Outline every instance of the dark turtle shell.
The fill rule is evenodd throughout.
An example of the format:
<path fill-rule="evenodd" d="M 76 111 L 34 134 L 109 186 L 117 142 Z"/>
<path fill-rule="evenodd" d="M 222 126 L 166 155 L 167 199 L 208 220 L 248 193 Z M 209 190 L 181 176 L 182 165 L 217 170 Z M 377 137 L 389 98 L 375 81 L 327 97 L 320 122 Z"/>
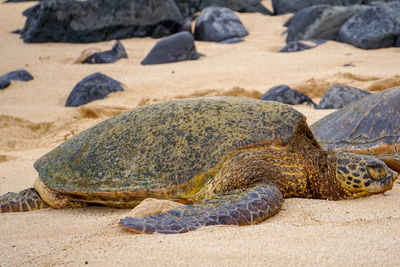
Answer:
<path fill-rule="evenodd" d="M 353 104 L 347 106 L 319 120 L 310 127 L 317 140 L 323 148 L 332 150 L 374 155 L 386 162 L 388 166 L 397 171 L 400 171 L 400 156 L 398 152 L 400 148 L 399 136 L 400 132 L 400 86 L 377 93 L 372 94 Z"/>
<path fill-rule="evenodd" d="M 240 146 L 260 142 L 266 139 L 278 140 L 284 143 L 291 139 L 298 124 L 306 122 L 303 115 L 284 104 L 246 98 L 228 97 L 204 97 L 175 101 L 165 102 L 138 108 L 109 119 L 71 138 L 35 162 L 34 166 L 43 182 L 49 187 L 62 192 L 78 192 L 83 195 L 95 192 L 108 192 L 103 197 L 106 202 L 111 192 L 143 192 L 142 196 L 149 196 L 148 191 L 157 192 L 183 183 L 203 173 L 216 164 L 223 156 L 233 149 Z"/>

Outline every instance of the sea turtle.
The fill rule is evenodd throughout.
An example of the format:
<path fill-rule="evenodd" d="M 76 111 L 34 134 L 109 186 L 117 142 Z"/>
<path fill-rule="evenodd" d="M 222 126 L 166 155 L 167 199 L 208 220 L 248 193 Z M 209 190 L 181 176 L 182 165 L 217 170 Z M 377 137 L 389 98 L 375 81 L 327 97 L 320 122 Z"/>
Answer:
<path fill-rule="evenodd" d="M 222 224 L 245 225 L 256 224 L 277 213 L 285 197 L 299 197 L 337 200 L 365 196 L 384 192 L 391 188 L 397 173 L 392 171 L 380 160 L 370 156 L 346 153 L 327 152 L 321 149 L 308 127 L 304 116 L 287 105 L 276 102 L 234 97 L 205 97 L 165 102 L 137 108 L 109 119 L 69 139 L 35 162 L 34 166 L 40 175 L 34 187 L 18 193 L 7 193 L 0 198 L 1 212 L 26 211 L 48 205 L 55 208 L 83 206 L 87 203 L 95 203 L 115 207 L 134 207 L 142 200 L 149 197 L 173 200 L 187 204 L 167 212 L 144 218 L 121 218 L 120 225 L 135 232 L 150 233 L 180 233 L 193 230 L 202 226 Z M 357 167 L 353 171 L 350 166 Z"/>
<path fill-rule="evenodd" d="M 396 171 L 400 171 L 400 156 L 398 151 L 400 150 L 400 108 L 400 87 L 396 87 L 381 92 L 369 95 L 354 103 L 346 106 L 339 110 L 326 116 L 315 123 L 310 127 L 316 138 L 323 148 L 331 150 L 373 155 L 384 161 L 389 167 Z"/>

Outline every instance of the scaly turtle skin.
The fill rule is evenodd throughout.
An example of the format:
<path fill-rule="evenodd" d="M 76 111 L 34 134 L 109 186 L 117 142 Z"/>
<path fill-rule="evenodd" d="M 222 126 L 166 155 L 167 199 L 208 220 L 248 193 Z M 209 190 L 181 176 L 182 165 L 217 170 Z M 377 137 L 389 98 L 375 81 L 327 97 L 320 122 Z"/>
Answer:
<path fill-rule="evenodd" d="M 55 208 L 82 206 L 86 203 L 98 203 L 115 207 L 133 207 L 146 197 L 170 199 L 194 205 L 184 205 L 165 213 L 143 218 L 124 218 L 119 224 L 135 232 L 150 233 L 180 233 L 190 231 L 206 225 L 224 224 L 245 225 L 258 223 L 278 212 L 285 197 L 301 197 L 323 199 L 344 199 L 381 193 L 391 188 L 397 173 L 393 172 L 381 161 L 369 156 L 346 153 L 327 152 L 321 149 L 308 127 L 304 116 L 285 104 L 244 98 L 226 97 L 208 97 L 166 102 L 138 108 L 107 120 L 71 138 L 38 160 L 34 165 L 40 177 L 28 194 L 4 195 L 0 200 L 2 211 L 22 211 L 40 207 L 39 200 Z M 41 195 L 33 201 L 32 192 Z M 350 170 L 353 165 L 358 169 Z"/>
<path fill-rule="evenodd" d="M 323 148 L 330 150 L 372 155 L 379 158 L 383 161 L 392 169 L 396 171 L 400 171 L 400 157 L 399 153 L 400 149 L 400 86 L 377 93 L 365 97 L 361 100 L 332 113 L 313 124 L 310 128 L 318 141 Z"/>

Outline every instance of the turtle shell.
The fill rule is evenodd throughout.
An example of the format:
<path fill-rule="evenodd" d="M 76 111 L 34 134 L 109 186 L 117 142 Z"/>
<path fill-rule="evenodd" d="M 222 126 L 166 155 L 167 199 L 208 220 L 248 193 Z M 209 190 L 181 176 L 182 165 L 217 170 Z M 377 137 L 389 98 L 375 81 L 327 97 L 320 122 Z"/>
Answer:
<path fill-rule="evenodd" d="M 166 102 L 137 108 L 104 121 L 72 137 L 36 161 L 34 165 L 39 174 L 40 179 L 49 187 L 58 191 L 69 193 L 73 192 L 84 195 L 96 192 L 109 192 L 102 197 L 106 202 L 113 192 L 143 192 L 143 196 L 149 196 L 148 192 L 158 192 L 170 187 L 181 184 L 206 171 L 217 163 L 223 155 L 236 148 L 270 139 L 285 143 L 291 139 L 297 126 L 305 123 L 305 116 L 284 104 L 239 97 L 205 97 Z"/>
<path fill-rule="evenodd" d="M 400 86 L 377 93 L 365 97 L 361 100 L 336 111 L 321 119 L 315 123 L 310 127 L 320 145 L 326 149 L 338 151 L 346 151 L 356 153 L 374 155 L 384 161 L 388 166 L 397 171 L 400 170 L 400 157 L 398 153 L 400 146 L 399 140 L 400 128 Z"/>

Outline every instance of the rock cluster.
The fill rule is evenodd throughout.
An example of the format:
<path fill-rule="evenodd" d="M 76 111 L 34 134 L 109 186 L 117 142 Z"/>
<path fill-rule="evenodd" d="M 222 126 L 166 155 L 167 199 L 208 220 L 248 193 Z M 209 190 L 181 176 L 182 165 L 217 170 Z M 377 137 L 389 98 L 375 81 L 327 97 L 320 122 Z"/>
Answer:
<path fill-rule="evenodd" d="M 391 2 L 387 3 L 379 3 L 369 6 L 361 5 L 345 6 L 318 5 L 305 8 L 294 14 L 285 24 L 287 28 L 287 34 L 286 41 L 291 42 L 301 40 L 332 40 L 347 43 L 363 49 L 375 49 L 396 46 L 400 46 L 400 2 Z"/>
<path fill-rule="evenodd" d="M 19 31 L 24 41 L 28 43 L 47 42 L 71 42 L 76 43 L 95 42 L 116 39 L 150 36 L 158 38 L 176 33 L 182 30 L 187 23 L 187 19 L 196 13 L 210 6 L 216 6 L 225 7 L 235 11 L 248 12 L 260 12 L 266 14 L 270 14 L 266 8 L 262 6 L 261 0 L 207 0 L 203 1 L 197 0 L 149 0 L 145 1 L 137 0 L 89 0 L 85 1 L 65 0 L 42 0 L 36 5 L 26 10 L 24 14 L 27 18 L 24 28 Z"/>
<path fill-rule="evenodd" d="M 312 106 L 317 109 L 339 109 L 347 105 L 354 103 L 371 94 L 370 92 L 358 89 L 354 87 L 343 85 L 335 85 L 328 88 L 317 106 L 311 98 L 303 93 L 293 89 L 286 85 L 279 85 L 273 87 L 266 91 L 266 93 L 259 99 L 264 100 L 275 101 L 283 103 L 292 105 L 296 105 L 305 103 Z"/>

